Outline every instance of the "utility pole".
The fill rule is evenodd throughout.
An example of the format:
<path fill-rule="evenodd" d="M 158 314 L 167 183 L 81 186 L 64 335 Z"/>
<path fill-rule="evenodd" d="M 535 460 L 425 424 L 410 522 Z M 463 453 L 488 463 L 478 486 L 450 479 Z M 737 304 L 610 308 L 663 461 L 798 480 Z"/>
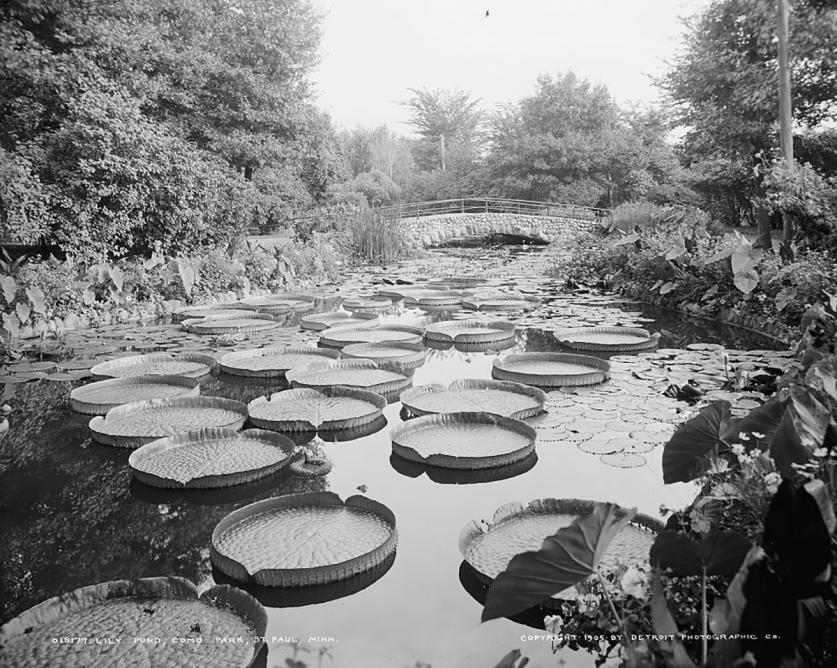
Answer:
<path fill-rule="evenodd" d="M 780 143 L 782 156 L 786 163 L 788 169 L 792 170 L 794 166 L 791 106 L 791 74 L 789 62 L 789 9 L 788 0 L 777 0 L 778 71 L 780 128 Z M 786 250 L 790 251 L 790 244 L 794 235 L 793 222 L 788 214 L 783 211 L 783 226 L 782 243 Z"/>
<path fill-rule="evenodd" d="M 445 143 L 445 138 L 444 134 L 440 134 L 440 154 L 441 170 L 444 171 L 446 170 L 446 166 Z"/>

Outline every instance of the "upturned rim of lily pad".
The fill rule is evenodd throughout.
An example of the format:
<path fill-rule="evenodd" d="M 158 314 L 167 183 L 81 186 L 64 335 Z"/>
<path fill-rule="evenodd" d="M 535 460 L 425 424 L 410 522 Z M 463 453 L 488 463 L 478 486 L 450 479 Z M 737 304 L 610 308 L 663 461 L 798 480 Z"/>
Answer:
<path fill-rule="evenodd" d="M 185 320 L 181 324 L 190 333 L 206 335 L 217 335 L 239 333 L 248 333 L 261 331 L 279 327 L 280 323 L 270 313 L 252 312 L 243 311 L 246 315 L 240 318 L 208 319 Z"/>
<path fill-rule="evenodd" d="M 206 489 L 228 487 L 252 482 L 268 476 L 288 465 L 292 461 L 295 444 L 288 438 L 276 432 L 262 429 L 248 429 L 241 431 L 228 428 L 206 428 L 158 439 L 142 446 L 129 454 L 128 463 L 135 478 L 143 483 L 154 487 L 176 489 Z M 222 461 L 230 466 L 228 472 L 209 475 L 198 474 L 193 476 L 191 472 L 169 467 L 166 471 L 154 471 L 149 462 L 173 452 L 199 449 L 209 442 L 224 442 L 247 449 L 246 443 L 258 441 L 275 449 L 277 457 L 271 462 L 252 469 L 242 465 L 225 452 Z M 201 463 L 205 463 L 202 458 L 197 458 Z"/>
<path fill-rule="evenodd" d="M 478 379 L 460 379 L 446 385 L 441 383 L 433 383 L 412 388 L 402 393 L 399 398 L 403 406 L 415 416 L 462 412 L 488 412 L 519 420 L 534 416 L 542 412 L 546 401 L 546 395 L 543 391 L 528 385 L 509 381 Z M 524 396 L 531 400 L 532 405 L 509 413 L 497 413 L 489 410 L 484 406 L 457 403 L 455 397 L 451 397 L 449 408 L 443 411 L 430 410 L 421 406 L 421 399 L 432 394 L 455 394 L 457 390 L 483 390 L 507 393 L 519 396 Z"/>
<path fill-rule="evenodd" d="M 340 355 L 339 351 L 324 348 L 302 347 L 268 346 L 268 347 L 230 352 L 223 355 L 218 362 L 220 370 L 225 373 L 236 376 L 260 378 L 273 377 L 285 377 L 287 371 L 295 366 L 300 366 L 301 363 L 276 365 L 275 361 L 271 363 L 269 359 L 263 359 L 264 365 L 258 369 L 249 368 L 236 363 L 246 360 L 258 360 L 262 358 L 277 358 L 283 356 L 303 356 L 320 357 L 330 359 L 338 359 Z"/>
<path fill-rule="evenodd" d="M 562 329 L 554 332 L 554 336 L 563 346 L 578 350 L 596 352 L 626 352 L 650 350 L 657 347 L 661 335 L 657 333 L 652 334 L 644 328 L 624 327 L 596 326 L 598 327 L 583 327 Z M 609 342 L 600 338 L 608 335 L 615 335 L 634 338 L 635 342 Z"/>
<path fill-rule="evenodd" d="M 404 374 L 393 370 L 372 360 L 364 359 L 340 359 L 327 362 L 316 362 L 291 369 L 286 374 L 286 380 L 290 383 L 292 388 L 310 388 L 321 390 L 325 388 L 339 385 L 357 388 L 377 393 L 386 396 L 403 390 L 410 386 L 412 381 L 410 377 Z M 310 378 L 311 375 L 332 370 L 348 370 L 355 370 L 362 376 L 363 372 L 373 370 L 389 374 L 388 380 L 371 383 L 338 381 L 317 381 Z"/>
<path fill-rule="evenodd" d="M 218 522 L 212 533 L 210 549 L 210 559 L 214 566 L 223 573 L 237 581 L 275 587 L 301 587 L 324 584 L 348 579 L 371 569 L 385 561 L 396 549 L 398 538 L 395 515 L 382 503 L 361 495 L 350 496 L 344 502 L 337 494 L 330 492 L 310 492 L 285 495 L 255 502 L 230 513 Z M 348 508 L 362 514 L 373 515 L 389 527 L 389 535 L 382 543 L 371 550 L 351 558 L 320 566 L 292 568 L 266 568 L 251 572 L 233 555 L 223 554 L 218 546 L 224 533 L 238 524 L 252 518 L 267 518 L 271 512 L 292 509 L 302 512 L 307 508 L 318 508 L 323 507 Z M 275 532 L 270 533 L 264 532 L 263 537 L 264 545 L 247 545 L 252 549 L 264 550 L 282 546 L 285 540 L 281 533 Z"/>
<path fill-rule="evenodd" d="M 109 581 L 85 586 L 48 599 L 30 608 L 0 627 L 0 645 L 31 633 L 33 629 L 56 622 L 69 615 L 77 615 L 86 610 L 109 604 L 116 600 L 134 598 L 150 603 L 155 600 L 168 599 L 193 602 L 236 616 L 254 631 L 251 658 L 247 665 L 251 665 L 262 648 L 267 627 L 268 615 L 262 604 L 252 596 L 239 588 L 224 584 L 213 586 L 199 594 L 196 585 L 184 578 L 173 576 L 162 576 Z M 125 637 L 145 636 L 141 628 L 125 625 L 122 630 Z M 111 623 L 98 631 L 104 635 L 114 635 L 117 631 Z M 111 653 L 112 645 L 100 646 Z M 90 630 L 91 634 L 96 635 L 96 630 Z M 95 659 L 91 656 L 91 666 Z"/>
<path fill-rule="evenodd" d="M 393 454 L 410 461 L 443 468 L 462 469 L 481 469 L 507 466 L 525 458 L 535 451 L 536 432 L 531 426 L 520 420 L 488 413 L 474 411 L 424 415 L 395 426 L 390 433 Z M 443 432 L 450 425 L 467 425 L 469 424 L 488 425 L 495 427 L 497 431 L 513 434 L 516 442 L 505 451 L 479 456 L 461 456 L 447 452 L 439 452 L 423 455 L 408 443 L 410 436 L 422 431 Z M 521 446 L 519 442 L 521 436 L 525 438 L 526 444 Z"/>
<path fill-rule="evenodd" d="M 345 346 L 341 351 L 343 357 L 349 359 L 369 359 L 390 366 L 396 370 L 400 368 L 407 369 L 414 369 L 422 366 L 426 359 L 426 348 L 422 344 L 398 341 L 390 342 L 356 343 Z M 383 351 L 395 349 L 404 354 L 384 354 Z"/>
<path fill-rule="evenodd" d="M 405 341 L 415 343 L 420 343 L 425 332 L 423 328 L 406 325 L 390 324 L 364 325 L 342 327 L 338 326 L 329 328 L 320 333 L 319 344 L 325 347 L 341 349 L 346 346 L 353 343 L 366 343 L 391 341 Z M 376 341 L 365 340 L 360 335 L 365 332 L 373 332 L 383 337 Z M 388 332 L 410 335 L 405 337 L 397 336 L 392 339 L 385 338 Z M 353 333 L 357 333 L 361 338 L 351 338 Z"/>
<path fill-rule="evenodd" d="M 429 324 L 425 329 L 425 338 L 432 341 L 443 342 L 451 342 L 455 344 L 483 344 L 494 343 L 515 337 L 516 327 L 513 322 L 501 320 L 493 320 L 489 321 L 476 319 L 466 319 L 462 320 L 447 320 Z M 465 332 L 457 333 L 457 330 L 469 328 L 487 329 L 487 332 Z"/>
<path fill-rule="evenodd" d="M 387 404 L 387 399 L 376 392 L 345 386 L 331 386 L 320 389 L 308 388 L 295 388 L 274 393 L 269 397 L 261 396 L 250 402 L 247 407 L 250 422 L 261 428 L 278 431 L 306 432 L 311 431 L 340 431 L 360 428 L 378 419 Z M 279 408 L 283 402 L 305 400 L 309 399 L 318 401 L 324 398 L 344 398 L 365 403 L 367 407 L 362 413 L 350 417 L 335 419 L 318 413 L 312 419 L 278 419 L 264 415 L 264 409 Z"/>
<path fill-rule="evenodd" d="M 104 415 L 113 408 L 120 405 L 143 400 L 136 397 L 136 392 L 131 397 L 131 390 L 139 387 L 158 386 L 178 386 L 183 390 L 171 397 L 194 396 L 200 395 L 200 383 L 198 379 L 179 375 L 146 375 L 140 376 L 117 377 L 89 383 L 71 390 L 70 395 L 70 404 L 73 410 L 80 413 L 91 415 Z M 95 401 L 89 396 L 105 390 L 108 397 L 106 401 Z"/>
<path fill-rule="evenodd" d="M 104 416 L 96 416 L 88 424 L 93 440 L 108 446 L 134 449 L 157 439 L 206 427 L 205 417 L 191 429 L 185 429 L 181 432 L 175 432 L 171 429 L 143 434 L 120 434 L 118 430 L 121 422 L 138 413 L 145 411 L 165 411 L 187 413 L 195 409 L 216 409 L 227 414 L 227 421 L 211 426 L 240 429 L 247 419 L 247 406 L 236 400 L 219 397 L 194 396 L 169 399 L 155 399 L 124 404 L 113 408 Z M 229 419 L 229 414 L 236 414 L 235 419 Z"/>
<path fill-rule="evenodd" d="M 90 368 L 90 372 L 94 379 L 105 379 L 123 377 L 131 377 L 145 375 L 176 375 L 194 378 L 200 378 L 211 373 L 217 364 L 217 360 L 211 355 L 203 353 L 182 352 L 174 354 L 166 352 L 158 352 L 117 358 L 96 364 Z M 120 374 L 119 371 L 142 365 L 144 363 L 153 363 L 156 362 L 164 363 L 185 362 L 193 362 L 202 366 L 191 371 L 180 373 L 165 373 L 156 374 L 152 373 Z"/>
<path fill-rule="evenodd" d="M 331 328 L 369 324 L 377 324 L 380 320 L 378 313 L 363 313 L 359 312 L 351 313 L 347 311 L 336 310 L 327 312 L 311 314 L 303 317 L 299 320 L 299 324 L 302 329 L 310 330 L 319 332 Z"/>
<path fill-rule="evenodd" d="M 516 502 L 505 503 L 496 509 L 491 520 L 483 524 L 471 519 L 461 530 L 458 540 L 459 551 L 465 561 L 473 570 L 479 580 L 486 584 L 492 583 L 494 578 L 483 572 L 468 559 L 470 549 L 475 542 L 482 539 L 498 526 L 508 523 L 520 522 L 537 515 L 556 515 L 580 517 L 592 511 L 599 502 L 587 499 L 567 498 L 549 498 L 534 499 L 528 503 Z M 637 513 L 628 525 L 635 529 L 650 533 L 648 538 L 664 530 L 665 526 L 663 522 L 653 517 Z M 548 608 L 569 598 L 565 595 L 561 597 L 555 596 L 547 600 L 543 605 Z"/>
<path fill-rule="evenodd" d="M 512 353 L 494 360 L 492 367 L 492 377 L 501 380 L 508 380 L 544 388 L 557 387 L 593 385 L 606 381 L 609 377 L 610 366 L 608 362 L 594 357 L 569 353 L 532 352 L 528 353 Z M 517 371 L 512 367 L 516 364 L 532 362 L 559 363 L 590 367 L 590 371 L 579 373 L 556 373 L 552 372 L 534 373 L 530 371 Z"/>

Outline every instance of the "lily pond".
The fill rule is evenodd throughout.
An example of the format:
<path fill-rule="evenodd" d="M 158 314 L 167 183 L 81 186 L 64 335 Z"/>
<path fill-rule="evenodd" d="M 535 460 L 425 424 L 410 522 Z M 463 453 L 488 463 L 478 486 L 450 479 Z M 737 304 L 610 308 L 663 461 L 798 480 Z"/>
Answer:
<path fill-rule="evenodd" d="M 494 666 L 515 647 L 531 660 L 527 666 L 591 666 L 590 655 L 565 651 L 555 656 L 536 615 L 479 623 L 485 582 L 460 553 L 460 536 L 470 521 L 487 528 L 500 505 L 544 499 L 611 501 L 659 519 L 661 504 L 674 509 L 689 504 L 697 489 L 687 484 L 663 485 L 661 448 L 678 425 L 711 400 L 726 398 L 738 414 L 763 402 L 761 394 L 734 390 L 736 374 L 774 373 L 790 362 L 780 343 L 751 332 L 655 310 L 618 296 L 565 290 L 558 280 L 544 277 L 551 251 L 533 247 L 434 250 L 430 257 L 351 276 L 340 285 L 323 285 L 309 292 L 315 299 L 306 311 L 275 315 L 267 308 L 258 310 L 273 327 L 226 335 L 223 327 L 185 328 L 181 322 L 122 325 L 66 335 L 73 357 L 12 364 L 0 371 L 10 429 L 0 440 L 0 502 L 3 624 L 50 597 L 101 582 L 174 575 L 193 581 L 199 590 L 236 581 L 211 555 L 215 526 L 233 511 L 257 501 L 303 492 L 332 492 L 344 500 L 357 495 L 383 504 L 382 517 L 394 516 L 398 547 L 358 574 L 329 583 L 300 586 L 240 585 L 267 608 L 266 641 L 256 666 Z M 223 355 L 267 346 L 316 347 L 324 333 L 301 327 L 301 320 L 339 309 L 341 304 L 356 305 L 355 317 L 379 323 L 420 329 L 417 368 L 404 372 L 411 387 L 497 377 L 494 360 L 522 353 L 570 353 L 563 330 L 578 328 L 641 328 L 660 336 L 655 345 L 634 352 L 579 352 L 609 362 L 609 379 L 595 384 L 546 388 L 543 412 L 521 420 L 533 430 L 535 447 L 502 464 L 467 468 L 429 465 L 418 457 L 394 455 L 393 434 L 414 420 L 391 391 L 381 416 L 353 429 L 287 433 L 298 447 L 312 441 L 333 467 L 326 475 L 299 475 L 286 466 L 262 479 L 210 489 L 169 489 L 138 481 L 127 462 L 132 449 L 93 442 L 89 425 L 93 416 L 72 410 L 69 392 L 93 381 L 90 368 L 105 361 L 154 352 Z M 250 403 L 290 387 L 285 379 L 233 375 L 217 370 L 200 380 L 199 395 Z M 434 322 L 473 320 L 513 323 L 513 334 L 485 344 L 433 341 Z M 421 286 L 465 293 L 461 303 L 449 307 L 388 294 Z M 457 424 L 465 440 L 470 430 L 482 428 L 476 417 Z M 691 404 L 677 398 L 678 386 L 696 389 Z M 470 310 L 503 301 L 503 311 Z M 368 527 L 348 528 L 348 533 L 367 538 Z M 526 427 L 514 433 L 525 441 Z"/>

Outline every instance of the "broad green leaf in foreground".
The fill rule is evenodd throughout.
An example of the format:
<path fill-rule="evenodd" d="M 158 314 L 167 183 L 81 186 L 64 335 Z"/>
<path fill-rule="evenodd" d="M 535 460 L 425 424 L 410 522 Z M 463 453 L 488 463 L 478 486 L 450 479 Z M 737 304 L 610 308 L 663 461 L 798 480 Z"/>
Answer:
<path fill-rule="evenodd" d="M 658 534 L 650 553 L 651 566 L 672 570 L 674 575 L 681 576 L 699 575 L 705 567 L 707 575 L 732 575 L 737 572 L 751 546 L 747 538 L 733 531 L 711 532 L 701 541 L 693 540 L 683 533 L 671 531 L 664 531 Z"/>
<path fill-rule="evenodd" d="M 481 621 L 510 616 L 534 606 L 576 584 L 593 574 L 613 539 L 636 514 L 636 509 L 625 509 L 613 503 L 598 503 L 589 515 L 578 518 L 569 526 L 546 538 L 538 551 L 522 553 L 514 557 L 504 572 L 500 573 L 489 590 Z"/>
<path fill-rule="evenodd" d="M 694 668 L 695 664 L 690 659 L 681 641 L 675 637 L 678 633 L 678 628 L 665 600 L 659 569 L 654 568 L 652 574 L 651 620 L 654 634 L 661 636 L 670 636 L 671 640 L 662 640 L 658 643 L 671 653 L 664 665 L 668 668 Z"/>

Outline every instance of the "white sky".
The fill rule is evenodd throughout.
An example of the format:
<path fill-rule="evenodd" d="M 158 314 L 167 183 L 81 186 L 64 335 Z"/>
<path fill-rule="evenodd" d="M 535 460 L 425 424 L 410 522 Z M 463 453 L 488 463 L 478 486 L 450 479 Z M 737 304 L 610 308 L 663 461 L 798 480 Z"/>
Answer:
<path fill-rule="evenodd" d="M 654 104 L 658 94 L 648 77 L 664 72 L 664 61 L 676 54 L 682 30 L 680 19 L 709 4 L 707 0 L 313 0 L 326 14 L 322 27 L 321 64 L 313 79 L 318 89 L 320 106 L 330 113 L 338 129 L 387 125 L 397 133 L 410 134 L 406 111 L 399 103 L 410 96 L 408 88 L 459 88 L 470 91 L 489 109 L 498 103 L 516 101 L 534 92 L 538 74 L 571 71 L 596 83 L 604 83 L 620 104 L 631 102 Z"/>

